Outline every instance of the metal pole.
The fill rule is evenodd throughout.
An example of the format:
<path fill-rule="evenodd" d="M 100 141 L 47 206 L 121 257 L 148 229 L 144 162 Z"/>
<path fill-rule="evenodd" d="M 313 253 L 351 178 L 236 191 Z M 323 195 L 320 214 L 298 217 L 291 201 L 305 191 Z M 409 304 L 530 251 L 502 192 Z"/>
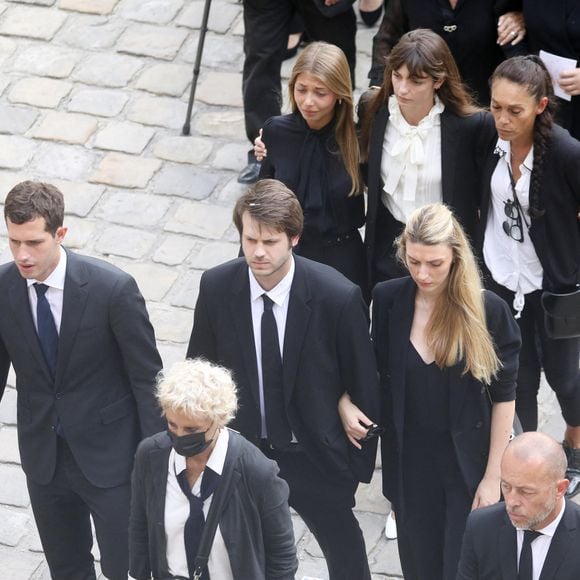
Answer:
<path fill-rule="evenodd" d="M 201 24 L 196 56 L 194 65 L 192 83 L 185 122 L 182 129 L 182 135 L 190 135 L 190 127 L 192 111 L 198 79 L 200 71 L 201 60 L 204 46 L 206 32 L 207 32 L 211 0 L 206 0 Z"/>

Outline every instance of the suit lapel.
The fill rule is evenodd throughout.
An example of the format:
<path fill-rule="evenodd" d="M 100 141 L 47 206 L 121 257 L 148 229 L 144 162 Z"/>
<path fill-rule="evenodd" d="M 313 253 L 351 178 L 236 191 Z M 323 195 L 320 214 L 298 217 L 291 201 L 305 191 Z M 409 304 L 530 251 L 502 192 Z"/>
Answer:
<path fill-rule="evenodd" d="M 441 115 L 441 143 L 442 201 L 449 205 L 454 206 L 454 196 L 453 196 L 456 172 L 456 165 L 458 161 L 462 159 L 462 152 L 457 151 L 457 143 L 456 134 L 458 127 L 458 121 L 456 117 L 446 109 Z"/>
<path fill-rule="evenodd" d="M 501 572 L 501 580 L 512 580 L 517 578 L 517 544 L 516 531 L 508 518 L 507 514 L 504 513 L 503 527 L 499 531 L 498 537 L 499 555 L 499 565 Z"/>
<path fill-rule="evenodd" d="M 540 580 L 557 580 L 558 576 L 557 572 L 561 564 L 566 561 L 566 556 L 569 550 L 573 548 L 578 549 L 577 530 L 573 509 L 568 505 L 552 539 L 540 577 Z"/>
<path fill-rule="evenodd" d="M 368 167 L 368 186 L 369 196 L 376 195 L 376 199 L 369 199 L 368 210 L 369 214 L 376 215 L 381 193 L 381 165 L 384 137 L 389 116 L 387 105 L 383 104 L 376 113 L 370 140 Z"/>
<path fill-rule="evenodd" d="M 295 386 L 300 357 L 310 318 L 311 312 L 310 302 L 311 298 L 311 293 L 308 281 L 308 273 L 302 260 L 298 257 L 294 257 L 295 263 L 295 271 L 290 292 L 288 309 L 284 340 L 283 365 L 283 374 L 284 394 L 286 406 L 288 406 Z"/>

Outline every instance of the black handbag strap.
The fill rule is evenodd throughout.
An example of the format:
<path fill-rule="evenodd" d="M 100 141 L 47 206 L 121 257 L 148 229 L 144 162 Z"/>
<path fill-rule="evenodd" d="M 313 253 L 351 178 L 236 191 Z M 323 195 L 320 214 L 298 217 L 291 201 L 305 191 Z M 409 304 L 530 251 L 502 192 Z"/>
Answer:
<path fill-rule="evenodd" d="M 218 524 L 231 491 L 231 487 L 234 471 L 235 464 L 240 452 L 240 437 L 236 432 L 230 431 L 229 436 L 227 453 L 221 480 L 216 490 L 213 494 L 212 500 L 204 526 L 198 550 L 195 561 L 195 568 L 193 576 L 193 580 L 201 580 L 203 571 L 207 564 L 217 529 Z"/>

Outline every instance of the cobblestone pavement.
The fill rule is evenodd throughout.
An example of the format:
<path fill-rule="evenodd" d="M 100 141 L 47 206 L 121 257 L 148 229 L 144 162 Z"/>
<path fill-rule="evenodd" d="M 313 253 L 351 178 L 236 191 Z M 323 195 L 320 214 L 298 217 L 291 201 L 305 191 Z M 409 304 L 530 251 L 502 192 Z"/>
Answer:
<path fill-rule="evenodd" d="M 165 365 L 184 357 L 201 272 L 238 254 L 237 235 L 231 223 L 231 206 L 243 189 L 236 181 L 237 172 L 245 165 L 247 148 L 241 104 L 241 82 L 243 22 L 241 5 L 234 0 L 213 0 L 192 125 L 192 136 L 181 136 L 204 2 L 199 0 L 0 0 L 0 202 L 12 186 L 23 179 L 42 179 L 56 184 L 66 196 L 67 246 L 109 260 L 135 276 L 145 296 Z M 16 443 L 16 392 L 9 386 L 0 405 L 0 579 L 5 580 L 43 580 L 49 578 L 32 516 Z M 388 504 L 380 494 L 380 466 L 372 483 L 359 490 L 357 513 L 364 531 L 374 579 L 401 578 L 395 541 L 385 541 L 382 531 Z M 319 548 L 298 517 L 294 517 L 301 564 L 297 578 L 328 578 Z M 357 86 L 365 87 L 373 31 L 362 26 L 358 33 Z M 0 262 L 10 258 L 3 223 L 0 219 Z M 548 395 L 544 414 L 561 430 L 552 412 L 553 398 Z M 287 77 L 291 62 L 283 66 Z"/>

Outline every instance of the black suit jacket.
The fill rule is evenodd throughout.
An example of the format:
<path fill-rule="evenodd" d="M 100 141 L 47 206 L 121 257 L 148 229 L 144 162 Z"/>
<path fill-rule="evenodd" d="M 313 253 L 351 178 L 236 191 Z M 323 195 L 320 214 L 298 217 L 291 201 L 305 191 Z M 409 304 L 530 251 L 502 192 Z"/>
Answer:
<path fill-rule="evenodd" d="M 512 580 L 517 578 L 517 547 L 516 530 L 509 520 L 505 508 L 505 504 L 503 502 L 474 511 L 468 516 L 457 577 L 457 580 Z M 552 539 L 539 580 L 578 580 L 580 573 L 580 506 L 566 499 L 566 509 Z"/>
<path fill-rule="evenodd" d="M 538 187 L 538 191 L 541 207 L 545 209 L 544 215 L 531 220 L 530 236 L 544 272 L 543 289 L 558 292 L 568 292 L 573 290 L 580 281 L 580 222 L 577 218 L 580 207 L 580 142 L 570 136 L 566 130 L 554 124 L 549 148 L 545 155 L 542 167 L 542 176 Z M 491 192 L 491 178 L 500 157 L 490 149 L 487 153 L 481 180 L 481 212 L 480 227 L 477 238 L 477 245 L 481 253 L 489 211 Z"/>
<path fill-rule="evenodd" d="M 478 215 L 481 163 L 497 138 L 493 121 L 483 113 L 461 117 L 446 109 L 441 115 L 442 201 L 450 207 L 463 226 L 466 234 L 474 240 Z M 368 269 L 371 276 L 371 285 L 379 281 L 379 275 L 373 273 L 375 260 L 384 253 L 389 252 L 387 269 L 391 272 L 389 277 L 397 277 L 403 274 L 395 258 L 394 241 L 405 226 L 395 219 L 382 204 L 381 197 L 382 192 L 381 165 L 384 137 L 389 117 L 387 105 L 379 107 L 374 120 L 370 140 L 368 162 L 366 170 L 368 191 L 368 203 L 365 235 Z M 383 247 L 376 247 L 379 239 Z M 362 118 L 365 113 L 363 108 L 360 113 Z"/>
<path fill-rule="evenodd" d="M 234 575 L 241 580 L 293 580 L 297 565 L 294 537 L 288 502 L 288 487 L 285 481 L 277 476 L 278 470 L 277 465 L 266 457 L 255 447 L 234 431 L 230 431 L 227 453 L 222 476 L 233 470 L 230 489 L 219 524 Z M 143 441 L 137 451 L 132 481 L 132 502 L 129 534 L 130 546 L 130 573 L 132 577 L 141 580 L 169 578 L 167 559 L 167 540 L 165 530 L 165 505 L 169 457 L 172 443 L 164 431 Z M 235 444 L 237 451 L 233 460 L 230 451 Z"/>
<path fill-rule="evenodd" d="M 473 495 L 483 476 L 488 459 L 491 418 L 490 395 L 494 402 L 515 400 L 515 393 L 519 350 L 521 342 L 519 329 L 506 303 L 492 292 L 485 291 L 485 302 L 487 324 L 494 341 L 498 355 L 503 365 L 487 391 L 486 387 L 469 374 L 463 374 L 463 366 L 461 362 L 450 368 L 448 374 L 450 398 L 449 402 L 450 432 L 457 462 L 468 490 Z M 404 442 L 406 363 L 411 327 L 413 321 L 416 286 L 410 276 L 381 283 L 376 286 L 373 293 L 373 339 L 379 370 L 383 402 L 383 420 L 386 430 L 381 443 L 384 495 L 395 504 L 397 512 L 404 510 L 404 483 L 402 479 L 402 462 Z"/>
<path fill-rule="evenodd" d="M 370 481 L 373 472 L 376 441 L 365 444 L 361 453 L 348 442 L 338 414 L 338 400 L 346 390 L 354 402 L 371 419 L 379 414 L 378 386 L 376 366 L 368 332 L 367 308 L 362 298 L 360 289 L 332 268 L 295 255 L 295 272 L 290 293 L 283 354 L 283 374 L 286 411 L 293 432 L 313 462 L 330 475 L 349 480 Z M 257 443 L 260 435 L 260 419 L 257 366 L 251 317 L 248 266 L 242 257 L 204 272 L 202 277 L 187 357 L 203 356 L 232 370 L 238 387 L 239 411 L 231 425 L 251 441 Z"/>
<path fill-rule="evenodd" d="M 56 375 L 52 378 L 43 356 L 31 313 L 26 280 L 21 277 L 13 262 L 0 267 L 0 293 L 4 298 L 4 306 L 0 311 L 0 396 L 3 392 L 10 364 L 14 367 L 18 394 L 17 413 L 18 435 L 22 467 L 29 478 L 40 484 L 49 483 L 54 473 L 57 447 L 56 425 L 59 420 L 68 444 L 81 470 L 90 482 L 98 487 L 112 487 L 129 481 L 135 449 L 142 438 L 165 428 L 153 391 L 156 375 L 161 367 L 161 360 L 155 346 L 154 331 L 149 321 L 144 301 L 133 278 L 110 264 L 67 251 L 67 266 L 64 289 Z"/>

